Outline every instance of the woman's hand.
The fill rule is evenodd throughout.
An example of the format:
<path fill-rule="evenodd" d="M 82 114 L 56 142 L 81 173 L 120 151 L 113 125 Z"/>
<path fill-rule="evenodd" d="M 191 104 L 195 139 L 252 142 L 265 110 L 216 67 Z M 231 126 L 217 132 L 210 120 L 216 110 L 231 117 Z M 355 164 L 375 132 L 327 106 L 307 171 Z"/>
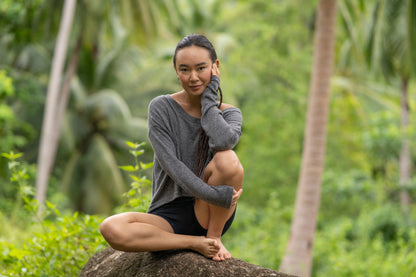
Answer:
<path fill-rule="evenodd" d="M 214 62 L 212 66 L 212 75 L 216 75 L 216 76 L 220 77 L 220 72 L 216 62 Z"/>
<path fill-rule="evenodd" d="M 234 189 L 233 192 L 232 202 L 231 206 L 235 206 L 241 195 L 243 190 L 241 189 L 238 190 L 238 191 Z"/>

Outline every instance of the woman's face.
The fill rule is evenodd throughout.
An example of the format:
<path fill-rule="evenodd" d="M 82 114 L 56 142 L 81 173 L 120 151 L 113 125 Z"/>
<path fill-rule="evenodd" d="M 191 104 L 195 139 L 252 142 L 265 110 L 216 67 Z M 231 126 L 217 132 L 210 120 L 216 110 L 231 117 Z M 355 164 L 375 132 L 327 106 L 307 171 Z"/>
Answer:
<path fill-rule="evenodd" d="M 212 62 L 210 58 L 209 51 L 203 47 L 193 46 L 189 46 L 191 47 L 186 47 L 178 51 L 176 55 L 176 67 L 175 69 L 182 86 L 187 93 L 194 96 L 200 96 L 210 82 L 211 78 L 212 70 Z M 218 63 L 218 59 L 216 62 Z"/>

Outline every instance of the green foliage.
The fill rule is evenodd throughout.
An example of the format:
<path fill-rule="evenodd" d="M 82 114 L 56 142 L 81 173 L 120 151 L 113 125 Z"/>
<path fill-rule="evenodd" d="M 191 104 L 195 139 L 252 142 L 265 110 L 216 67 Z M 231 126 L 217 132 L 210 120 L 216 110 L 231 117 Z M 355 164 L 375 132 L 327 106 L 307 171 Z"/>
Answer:
<path fill-rule="evenodd" d="M 306 102 L 311 64 L 310 19 L 313 15 L 312 3 L 299 1 L 287 1 L 277 4 L 272 1 L 255 0 L 243 4 L 239 1 L 225 17 L 224 21 L 230 25 L 230 31 L 234 36 L 236 46 L 225 59 L 224 66 L 224 85 L 223 89 L 226 98 L 231 92 L 241 110 L 244 118 L 243 124 L 242 137 L 237 147 L 238 155 L 245 169 L 245 178 L 244 191 L 252 197 L 246 200 L 256 205 L 260 205 L 269 198 L 270 191 L 278 190 L 283 205 L 293 203 L 294 191 L 297 181 L 303 137 L 303 130 L 306 107 Z M 298 6 L 302 5 L 303 9 L 299 10 Z"/>
<path fill-rule="evenodd" d="M 61 151 L 58 156 L 57 167 L 63 166 L 63 174 L 61 184 L 64 192 L 69 195 L 74 209 L 89 213 L 110 213 L 114 206 L 119 205 L 121 194 L 128 189 L 125 178 L 121 174 L 117 164 L 123 163 L 127 160 L 124 142 L 125 138 L 129 139 L 146 136 L 146 123 L 131 116 L 130 110 L 123 98 L 113 90 L 103 90 L 89 95 L 84 94 L 81 89 L 78 96 L 74 99 L 75 103 L 67 112 L 63 128 Z"/>
<path fill-rule="evenodd" d="M 280 204 L 279 195 L 276 193 L 272 193 L 269 199 L 264 206 L 259 209 L 253 209 L 247 202 L 243 194 L 237 208 L 236 217 L 232 227 L 224 236 L 223 240 L 224 244 L 233 256 L 258 265 L 277 270 L 284 252 L 289 233 L 290 226 L 291 208 L 288 206 L 284 207 Z"/>
<path fill-rule="evenodd" d="M 116 212 L 131 210 L 145 211 L 150 197 L 150 183 L 145 176 L 149 172 L 151 153 L 149 145 L 126 143 L 130 152 L 125 151 L 124 138 L 145 141 L 147 105 L 154 96 L 180 90 L 171 62 L 174 47 L 182 35 L 195 32 L 204 33 L 214 42 L 221 64 L 221 82 L 225 101 L 241 108 L 244 117 L 242 138 L 236 150 L 245 169 L 244 192 L 239 203 L 236 221 L 223 239 L 233 256 L 277 270 L 287 244 L 302 150 L 303 132 L 311 65 L 316 1 L 215 0 L 207 1 L 122 1 L 118 3 L 79 2 L 69 51 L 79 34 L 85 34 L 77 74 L 71 85 L 71 96 L 63 127 L 63 133 L 53 178 L 58 180 L 47 198 L 58 206 L 48 203 L 43 219 L 35 217 L 36 205 L 33 201 L 33 186 L 36 166 L 27 164 L 36 160 L 38 132 L 41 128 L 43 105 L 54 42 L 63 2 L 46 0 L 19 1 L 3 0 L 0 4 L 0 51 L 2 55 L 0 77 L 0 152 L 7 152 L 0 160 L 0 275 L 15 276 L 75 276 L 86 259 L 105 245 L 98 231 L 100 216 L 88 216 L 62 210 L 70 194 L 54 193 L 71 178 L 74 199 L 91 196 L 91 200 L 103 205 L 107 214 L 111 212 L 124 191 L 116 189 L 112 178 L 121 170 L 131 184 Z M 383 14 L 371 15 L 375 3 L 388 1 L 339 1 L 340 26 L 337 30 L 337 52 L 335 73 L 343 75 L 333 79 L 325 171 L 323 180 L 321 206 L 314 250 L 314 276 L 415 276 L 415 257 L 414 206 L 405 220 L 398 210 L 398 153 L 402 136 L 407 136 L 411 142 L 412 159 L 416 157 L 414 128 L 403 134 L 399 128 L 399 85 L 395 81 L 387 87 L 384 79 L 366 79 L 373 74 L 362 63 L 366 58 L 383 58 L 392 60 L 380 67 L 403 65 L 403 37 L 405 28 L 398 28 L 399 32 L 371 38 L 379 50 L 363 53 L 370 29 Z M 416 180 L 414 176 L 406 186 L 413 200 L 416 196 Z M 383 19 L 379 29 L 398 26 Z M 410 109 L 415 105 L 415 93 L 409 93 Z M 24 156 L 18 159 L 10 150 L 25 152 Z M 414 83 L 410 79 L 409 92 L 415 91 Z M 129 164 L 132 155 L 135 163 L 117 168 L 119 164 Z M 393 21 L 404 23 L 403 17 L 395 17 Z M 128 117 L 127 104 L 135 117 Z M 118 199 L 114 201 L 101 195 L 108 195 Z M 115 96 L 115 91 L 128 101 Z M 385 47 L 393 42 L 396 48 Z M 8 172 L 8 163 L 14 172 Z M 414 112 L 409 121 L 414 122 Z M 392 50 L 401 55 L 394 56 Z"/>
<path fill-rule="evenodd" d="M 99 233 L 99 225 L 102 219 L 98 216 L 80 215 L 76 213 L 68 216 L 60 216 L 59 212 L 49 202 L 47 212 L 54 216 L 53 220 L 45 219 L 38 222 L 27 222 L 27 229 L 31 231 L 31 237 L 24 241 L 22 247 L 17 246 L 5 240 L 0 240 L 0 247 L 2 250 L 2 255 L 0 262 L 2 274 L 7 274 L 7 276 L 77 276 L 85 263 L 93 253 L 105 247 L 105 243 Z"/>
<path fill-rule="evenodd" d="M 145 143 L 135 143 L 128 141 L 126 143 L 130 149 L 129 152 L 134 158 L 134 165 L 119 166 L 119 168 L 128 173 L 132 181 L 130 185 L 130 190 L 125 193 L 123 193 L 123 197 L 128 201 L 116 209 L 116 213 L 120 213 L 124 211 L 131 211 L 146 212 L 150 203 L 151 193 L 151 181 L 143 174 L 145 170 L 152 168 L 153 163 L 147 163 L 139 162 L 138 157 L 144 153 L 144 150 L 139 148 L 144 147 Z"/>
<path fill-rule="evenodd" d="M 23 154 L 10 152 L 1 155 L 8 159 L 11 173 L 10 182 L 19 187 L 19 193 L 16 198 L 15 210 L 11 212 L 9 223 L 20 226 L 22 234 L 14 239 L 6 239 L 9 234 L 0 232 L 0 248 L 2 252 L 0 260 L 0 273 L 9 276 L 77 276 L 85 263 L 94 253 L 104 248 L 106 244 L 99 232 L 99 225 L 103 218 L 96 215 L 86 215 L 77 213 L 62 215 L 54 203 L 47 201 L 46 206 L 41 209 L 42 213 L 38 212 L 40 207 L 34 197 L 33 187 L 29 182 L 30 178 L 27 172 L 27 166 L 19 161 Z M 116 208 L 117 212 L 136 210 L 145 212 L 150 202 L 150 181 L 141 173 L 152 167 L 152 163 L 146 164 L 138 160 L 138 156 L 142 155 L 144 143 L 138 143 L 126 142 L 130 149 L 130 154 L 134 157 L 135 165 L 131 166 L 121 166 L 120 168 L 129 172 L 132 179 L 131 188 L 124 196 L 127 202 L 120 207 Z M 0 214 L 0 223 L 4 220 L 4 215 Z M 19 225 L 17 221 L 23 221 L 25 225 Z M 22 203 L 26 209 L 21 211 Z M 28 234 L 23 230 L 32 230 Z"/>
<path fill-rule="evenodd" d="M 14 89 L 12 79 L 7 75 L 5 70 L 0 70 L 0 135 L 2 138 L 0 145 L 0 152 L 8 152 L 16 146 L 22 146 L 25 140 L 24 138 L 15 134 L 17 127 L 18 120 L 17 120 L 14 112 L 8 104 L 9 99 L 14 95 Z"/>
<path fill-rule="evenodd" d="M 8 168 L 10 172 L 10 182 L 11 186 L 4 185 L 4 193 L 2 201 L 0 206 L 1 210 L 12 214 L 13 218 L 12 219 L 13 222 L 17 222 L 27 216 L 27 213 L 22 213 L 21 208 L 26 202 L 30 202 L 28 195 L 32 193 L 32 189 L 30 185 L 30 181 L 33 180 L 34 173 L 32 168 L 25 163 L 17 160 L 24 155 L 21 153 L 8 152 L 10 153 L 2 153 L 1 157 L 2 157 L 8 160 Z"/>
<path fill-rule="evenodd" d="M 18 97 L 18 93 L 13 84 L 13 80 L 10 75 L 6 70 L 0 70 L 0 138 L 1 136 L 0 145 L 0 153 L 11 151 L 13 149 L 20 149 L 26 145 L 30 137 L 31 129 L 27 123 L 19 119 L 19 115 L 15 112 L 13 103 L 16 103 L 16 98 Z M 4 185 L 8 177 L 7 161 L 4 156 L 0 160 L 0 183 L 2 184 L 0 187 L 0 209 L 11 209 L 12 203 L 15 200 L 13 196 L 17 193 L 18 189 L 17 187 Z"/>
<path fill-rule="evenodd" d="M 37 98 L 32 95 L 30 97 L 30 102 L 28 106 L 22 107 L 21 91 L 21 84 L 17 85 L 15 83 L 15 79 L 11 70 L 0 70 L 0 135 L 2 139 L 0 142 L 0 152 L 7 152 L 13 149 L 19 148 L 20 149 L 25 146 L 28 141 L 33 138 L 33 129 L 26 119 L 23 115 L 22 110 L 26 111 L 31 109 L 31 107 L 34 103 L 33 99 Z M 39 91 L 29 91 L 31 92 L 26 91 L 25 94 L 32 94 Z M 28 88 L 26 89 L 30 90 L 33 88 Z"/>
<path fill-rule="evenodd" d="M 2 100 L 7 97 L 13 95 L 14 91 L 14 89 L 11 78 L 7 77 L 6 72 L 5 70 L 0 70 L 0 100 Z"/>
<path fill-rule="evenodd" d="M 402 213 L 397 205 L 391 204 L 385 198 L 381 204 L 375 195 L 383 193 L 381 187 L 362 172 L 357 172 L 348 177 L 347 173 L 337 178 L 335 176 L 327 177 L 323 189 L 323 197 L 314 248 L 313 276 L 384 276 L 388 277 L 403 276 L 416 276 L 416 233 L 414 223 L 409 223 Z M 244 194 L 238 205 L 236 220 L 231 228 L 224 237 L 223 242 L 234 256 L 262 266 L 278 270 L 289 237 L 292 212 L 292 207 L 280 205 L 280 195 L 272 194 L 266 204 L 257 209 L 252 209 L 248 204 Z"/>
<path fill-rule="evenodd" d="M 416 276 L 416 245 L 415 243 L 416 233 L 414 228 L 410 228 L 399 218 L 402 218 L 398 207 L 387 206 L 374 211 L 363 210 L 358 218 L 341 217 L 337 220 L 327 223 L 324 229 L 318 230 L 316 238 L 314 268 L 314 276 Z"/>
<path fill-rule="evenodd" d="M 383 167 L 391 161 L 397 159 L 400 151 L 401 143 L 401 133 L 399 128 L 400 124 L 399 118 L 390 112 L 383 112 L 372 115 L 371 124 L 363 134 L 365 147 L 368 149 L 369 157 L 373 160 L 374 166 Z"/>
<path fill-rule="evenodd" d="M 15 209 L 11 214 L 9 224 L 21 225 L 22 236 L 13 240 L 6 234 L 0 234 L 0 248 L 2 252 L 0 260 L 0 273 L 9 276 L 76 276 L 91 255 L 105 246 L 104 242 L 98 231 L 102 219 L 98 216 L 81 215 L 77 213 L 70 215 L 62 215 L 55 205 L 48 202 L 42 213 L 38 213 L 40 207 L 34 197 L 33 186 L 30 185 L 26 167 L 18 160 L 23 154 L 10 152 L 1 155 L 9 160 L 9 166 L 11 173 L 10 182 L 19 187 L 19 193 L 16 200 Z M 3 216 L 0 212 L 0 218 L 3 222 Z M 22 212 L 22 203 L 25 207 Z M 30 234 L 25 232 L 31 230 Z M 16 222 L 18 219 L 21 223 Z"/>

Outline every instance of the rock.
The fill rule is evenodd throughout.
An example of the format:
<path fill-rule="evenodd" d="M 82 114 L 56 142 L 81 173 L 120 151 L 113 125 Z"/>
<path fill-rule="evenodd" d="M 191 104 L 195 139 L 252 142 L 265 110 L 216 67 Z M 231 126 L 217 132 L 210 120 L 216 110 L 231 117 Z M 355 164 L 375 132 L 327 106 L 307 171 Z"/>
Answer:
<path fill-rule="evenodd" d="M 141 277 L 150 277 L 154 276 L 161 277 L 190 277 L 199 276 L 244 277 L 262 276 L 289 277 L 289 275 L 265 268 L 234 258 L 222 262 L 218 262 L 208 259 L 197 253 L 190 251 L 183 251 L 139 252 L 125 252 L 117 251 L 109 247 L 93 255 L 83 268 L 79 276 L 82 277 L 113 277 L 118 276 Z"/>

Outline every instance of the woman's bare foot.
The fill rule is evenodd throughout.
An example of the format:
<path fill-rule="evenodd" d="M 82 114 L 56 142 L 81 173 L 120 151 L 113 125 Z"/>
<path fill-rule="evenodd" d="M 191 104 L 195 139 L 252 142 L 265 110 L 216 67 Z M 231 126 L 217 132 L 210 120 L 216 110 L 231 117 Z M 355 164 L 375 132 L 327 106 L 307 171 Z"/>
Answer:
<path fill-rule="evenodd" d="M 231 253 L 226 249 L 221 240 L 221 238 L 215 238 L 219 246 L 219 248 L 218 252 L 211 258 L 215 261 L 221 261 L 232 258 L 231 257 Z"/>
<path fill-rule="evenodd" d="M 212 258 L 220 251 L 222 243 L 221 246 L 216 239 L 208 238 L 202 236 L 197 239 L 191 249 L 198 252 L 207 258 Z"/>

